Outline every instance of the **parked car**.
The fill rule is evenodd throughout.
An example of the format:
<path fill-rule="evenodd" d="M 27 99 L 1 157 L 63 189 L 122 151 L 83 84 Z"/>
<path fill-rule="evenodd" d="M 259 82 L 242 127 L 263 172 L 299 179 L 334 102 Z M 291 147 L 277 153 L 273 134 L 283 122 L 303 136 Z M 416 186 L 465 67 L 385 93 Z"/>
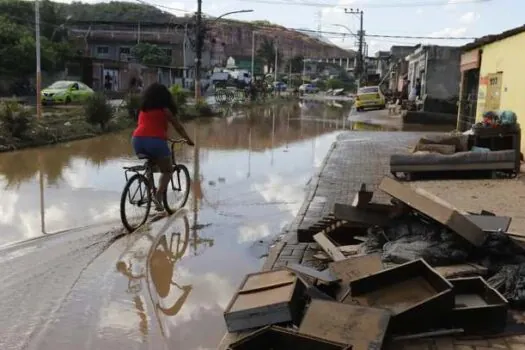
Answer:
<path fill-rule="evenodd" d="M 317 93 L 319 90 L 315 85 L 311 84 L 303 84 L 299 87 L 299 91 L 302 93 Z"/>
<path fill-rule="evenodd" d="M 287 89 L 287 85 L 285 83 L 281 82 L 274 82 L 273 85 L 274 90 L 277 91 L 286 91 Z"/>
<path fill-rule="evenodd" d="M 42 104 L 68 104 L 74 102 L 81 102 L 85 101 L 94 94 L 93 90 L 82 82 L 74 81 L 57 81 L 41 91 L 41 98 Z"/>
<path fill-rule="evenodd" d="M 386 103 L 385 98 L 380 89 L 379 86 L 369 86 L 358 89 L 357 93 L 355 97 L 355 106 L 357 111 L 361 111 L 365 108 L 375 108 L 384 109 Z"/>

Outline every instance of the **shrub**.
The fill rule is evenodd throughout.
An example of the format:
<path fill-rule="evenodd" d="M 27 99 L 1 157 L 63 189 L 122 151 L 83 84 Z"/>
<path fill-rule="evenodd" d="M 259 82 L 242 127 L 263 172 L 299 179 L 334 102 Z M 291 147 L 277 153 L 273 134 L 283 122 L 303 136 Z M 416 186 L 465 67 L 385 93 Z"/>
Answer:
<path fill-rule="evenodd" d="M 85 112 L 86 121 L 93 125 L 99 125 L 101 129 L 105 129 L 107 124 L 112 117 L 114 112 L 114 108 L 110 104 L 104 95 L 100 93 L 96 93 L 87 100 L 84 108 Z"/>
<path fill-rule="evenodd" d="M 326 87 L 329 89 L 340 89 L 345 87 L 343 82 L 341 80 L 337 79 L 329 79 L 326 83 Z"/>
<path fill-rule="evenodd" d="M 211 107 L 203 100 L 199 100 L 195 105 L 196 109 L 200 116 L 212 116 L 214 113 Z"/>
<path fill-rule="evenodd" d="M 34 120 L 34 118 L 31 112 L 21 106 L 16 102 L 3 102 L 0 106 L 0 123 L 2 124 L 2 128 L 11 136 L 17 138 L 23 139 L 30 128 Z"/>
<path fill-rule="evenodd" d="M 141 99 L 140 95 L 134 94 L 129 94 L 127 99 L 126 102 L 126 107 L 129 118 L 136 121 L 138 118 L 139 108 L 140 110 Z"/>
<path fill-rule="evenodd" d="M 184 89 L 179 85 L 173 85 L 170 89 L 170 91 L 173 96 L 175 104 L 179 107 L 183 107 L 187 102 L 188 96 L 189 98 L 190 93 L 189 91 Z"/>

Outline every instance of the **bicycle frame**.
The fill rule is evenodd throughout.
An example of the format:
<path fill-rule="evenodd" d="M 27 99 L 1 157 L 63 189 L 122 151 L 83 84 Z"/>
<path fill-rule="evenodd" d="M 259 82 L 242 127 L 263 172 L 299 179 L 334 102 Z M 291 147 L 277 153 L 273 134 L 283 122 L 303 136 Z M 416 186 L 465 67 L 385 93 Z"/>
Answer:
<path fill-rule="evenodd" d="M 153 175 L 156 172 L 154 168 L 155 166 L 151 159 L 147 159 L 143 165 L 138 165 L 124 168 L 125 177 L 127 182 L 131 176 L 128 174 L 140 174 L 146 177 L 149 183 L 152 192 L 155 193 L 156 189 L 155 181 Z M 173 167 L 172 172 L 177 165 L 175 155 L 175 145 L 178 144 L 185 143 L 185 140 L 167 140 L 170 142 L 172 167 Z M 181 191 L 180 177 L 179 172 L 176 172 L 178 186 L 176 186 L 173 180 L 173 176 L 171 176 L 170 181 L 172 190 L 177 191 Z M 142 188 L 141 185 L 133 195 L 133 197 L 140 190 L 140 199 L 145 198 L 145 193 L 142 192 Z M 128 198 L 129 202 L 134 205 L 138 203 L 134 203 L 131 193 L 129 193 Z"/>

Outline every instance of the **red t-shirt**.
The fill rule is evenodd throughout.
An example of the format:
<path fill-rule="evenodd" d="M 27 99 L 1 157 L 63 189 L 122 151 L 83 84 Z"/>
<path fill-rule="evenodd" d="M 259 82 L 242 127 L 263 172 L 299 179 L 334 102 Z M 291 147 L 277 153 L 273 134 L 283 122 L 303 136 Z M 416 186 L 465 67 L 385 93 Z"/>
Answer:
<path fill-rule="evenodd" d="M 138 118 L 138 125 L 134 132 L 133 131 L 133 136 L 144 137 L 155 137 L 165 139 L 167 139 L 168 121 L 165 111 L 162 109 L 156 109 L 154 110 L 144 111 L 140 111 Z"/>

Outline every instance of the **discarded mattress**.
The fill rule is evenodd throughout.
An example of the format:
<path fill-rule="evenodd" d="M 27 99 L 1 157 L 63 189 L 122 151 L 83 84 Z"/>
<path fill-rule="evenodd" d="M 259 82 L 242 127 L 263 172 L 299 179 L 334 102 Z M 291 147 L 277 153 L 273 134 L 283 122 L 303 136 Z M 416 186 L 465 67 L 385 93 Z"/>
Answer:
<path fill-rule="evenodd" d="M 414 154 L 395 154 L 390 157 L 390 169 L 392 173 L 397 172 L 433 171 L 468 170 L 513 170 L 515 167 L 515 150 L 501 150 L 503 151 L 480 152 L 460 152 L 449 155 L 445 155 L 436 153 Z"/>

